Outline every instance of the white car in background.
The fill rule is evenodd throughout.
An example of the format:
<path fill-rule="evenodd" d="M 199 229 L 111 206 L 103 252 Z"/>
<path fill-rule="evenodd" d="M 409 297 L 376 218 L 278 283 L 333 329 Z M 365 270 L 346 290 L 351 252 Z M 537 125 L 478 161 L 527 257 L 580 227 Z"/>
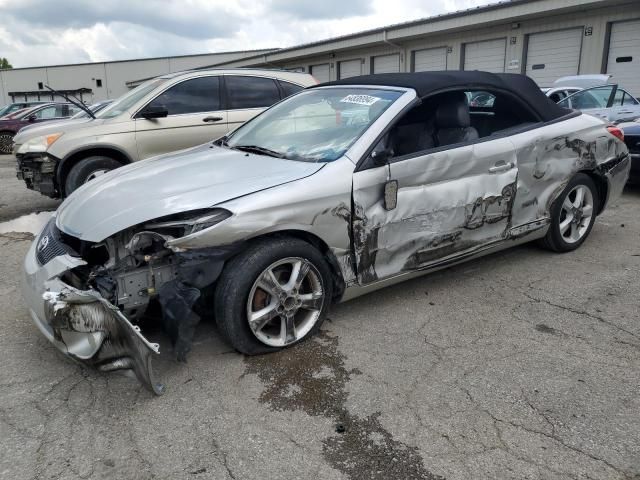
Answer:
<path fill-rule="evenodd" d="M 569 96 L 579 91 L 592 87 L 603 85 L 608 83 L 612 75 L 602 74 L 596 74 L 592 75 L 577 75 L 561 77 L 554 82 L 551 87 L 541 88 L 542 91 L 552 100 L 557 103 Z"/>
<path fill-rule="evenodd" d="M 582 111 L 610 122 L 632 121 L 640 116 L 640 101 L 617 84 L 611 82 L 611 75 L 601 74 L 597 75 L 580 75 L 563 77 L 555 81 L 552 87 L 541 89 L 548 97 L 563 107 Z"/>

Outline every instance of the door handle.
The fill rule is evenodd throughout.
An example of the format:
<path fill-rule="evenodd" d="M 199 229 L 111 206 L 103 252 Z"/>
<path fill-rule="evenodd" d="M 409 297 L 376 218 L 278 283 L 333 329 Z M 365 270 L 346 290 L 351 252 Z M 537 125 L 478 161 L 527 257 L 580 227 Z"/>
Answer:
<path fill-rule="evenodd" d="M 507 171 L 511 169 L 515 166 L 514 163 L 510 162 L 507 163 L 503 162 L 498 162 L 492 167 L 487 170 L 491 173 L 497 173 Z"/>
<path fill-rule="evenodd" d="M 206 117 L 201 121 L 209 123 L 217 122 L 223 120 L 223 117 L 215 116 L 209 116 L 207 117 Z"/>

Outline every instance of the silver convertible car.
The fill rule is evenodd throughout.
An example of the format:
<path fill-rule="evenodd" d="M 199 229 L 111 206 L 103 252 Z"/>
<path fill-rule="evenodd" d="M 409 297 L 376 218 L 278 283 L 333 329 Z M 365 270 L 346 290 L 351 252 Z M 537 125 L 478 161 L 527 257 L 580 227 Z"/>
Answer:
<path fill-rule="evenodd" d="M 344 301 L 391 284 L 535 239 L 554 252 L 574 251 L 586 240 L 599 213 L 620 195 L 629 173 L 630 159 L 620 131 L 591 116 L 561 108 L 548 99 L 530 79 L 521 75 L 477 72 L 434 72 L 363 76 L 312 87 L 282 101 L 228 135 L 212 143 L 131 164 L 93 180 L 72 193 L 34 241 L 25 259 L 24 294 L 31 316 L 43 334 L 66 355 L 104 371 L 131 369 L 152 392 L 162 393 L 164 387 L 154 376 L 150 362 L 160 349 L 146 338 L 139 324 L 143 318 L 160 323 L 171 337 L 175 355 L 184 360 L 201 317 L 214 317 L 221 335 L 241 353 L 256 354 L 288 347 L 317 333 L 332 303 Z M 470 107 L 466 100 L 479 92 L 493 96 L 492 106 Z"/>

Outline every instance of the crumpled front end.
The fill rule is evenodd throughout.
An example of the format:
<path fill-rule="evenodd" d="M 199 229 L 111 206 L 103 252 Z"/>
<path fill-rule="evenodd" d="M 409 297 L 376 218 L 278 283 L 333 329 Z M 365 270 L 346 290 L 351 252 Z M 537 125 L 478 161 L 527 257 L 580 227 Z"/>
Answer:
<path fill-rule="evenodd" d="M 217 210 L 204 213 L 198 211 L 172 217 L 164 221 L 134 226 L 99 242 L 83 241 L 58 229 L 55 217 L 48 223 L 32 245 L 25 259 L 23 292 L 33 319 L 44 335 L 61 351 L 74 359 L 103 371 L 131 370 L 146 387 L 157 395 L 165 389 L 153 376 L 152 357 L 159 352 L 158 345 L 147 341 L 137 324 L 144 318 L 156 322 L 171 338 L 177 361 L 186 361 L 200 316 L 196 311 L 203 311 L 226 259 L 234 252 L 235 247 L 187 249 L 171 249 L 167 243 L 175 238 L 224 218 L 229 213 Z"/>
<path fill-rule="evenodd" d="M 150 342 L 141 334 L 139 327 L 135 326 L 112 304 L 105 299 L 94 289 L 80 290 L 66 283 L 62 278 L 75 268 L 86 265 L 85 261 L 61 250 L 60 246 L 54 244 L 46 230 L 32 244 L 24 261 L 23 294 L 32 318 L 44 336 L 62 352 L 77 361 L 97 368 L 102 371 L 131 370 L 145 387 L 159 395 L 163 393 L 165 387 L 155 379 L 152 367 L 152 357 L 160 352 L 158 345 Z M 49 259 L 40 255 L 49 248 L 58 248 L 61 254 Z"/>
<path fill-rule="evenodd" d="M 56 181 L 55 174 L 59 160 L 56 158 L 46 153 L 40 153 L 20 154 L 16 153 L 16 175 L 19 180 L 23 180 L 27 188 L 38 192 L 52 198 L 60 198 L 60 193 L 59 188 Z M 13 151 L 16 151 L 19 146 L 17 144 Z"/>

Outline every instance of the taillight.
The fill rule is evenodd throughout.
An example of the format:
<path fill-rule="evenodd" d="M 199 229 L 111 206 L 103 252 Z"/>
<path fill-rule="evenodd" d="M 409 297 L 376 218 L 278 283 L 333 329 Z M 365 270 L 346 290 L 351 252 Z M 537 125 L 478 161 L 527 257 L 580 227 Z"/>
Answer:
<path fill-rule="evenodd" d="M 619 139 L 619 140 L 624 141 L 624 134 L 623 130 L 617 127 L 613 126 L 607 126 L 607 131 L 612 135 Z"/>

